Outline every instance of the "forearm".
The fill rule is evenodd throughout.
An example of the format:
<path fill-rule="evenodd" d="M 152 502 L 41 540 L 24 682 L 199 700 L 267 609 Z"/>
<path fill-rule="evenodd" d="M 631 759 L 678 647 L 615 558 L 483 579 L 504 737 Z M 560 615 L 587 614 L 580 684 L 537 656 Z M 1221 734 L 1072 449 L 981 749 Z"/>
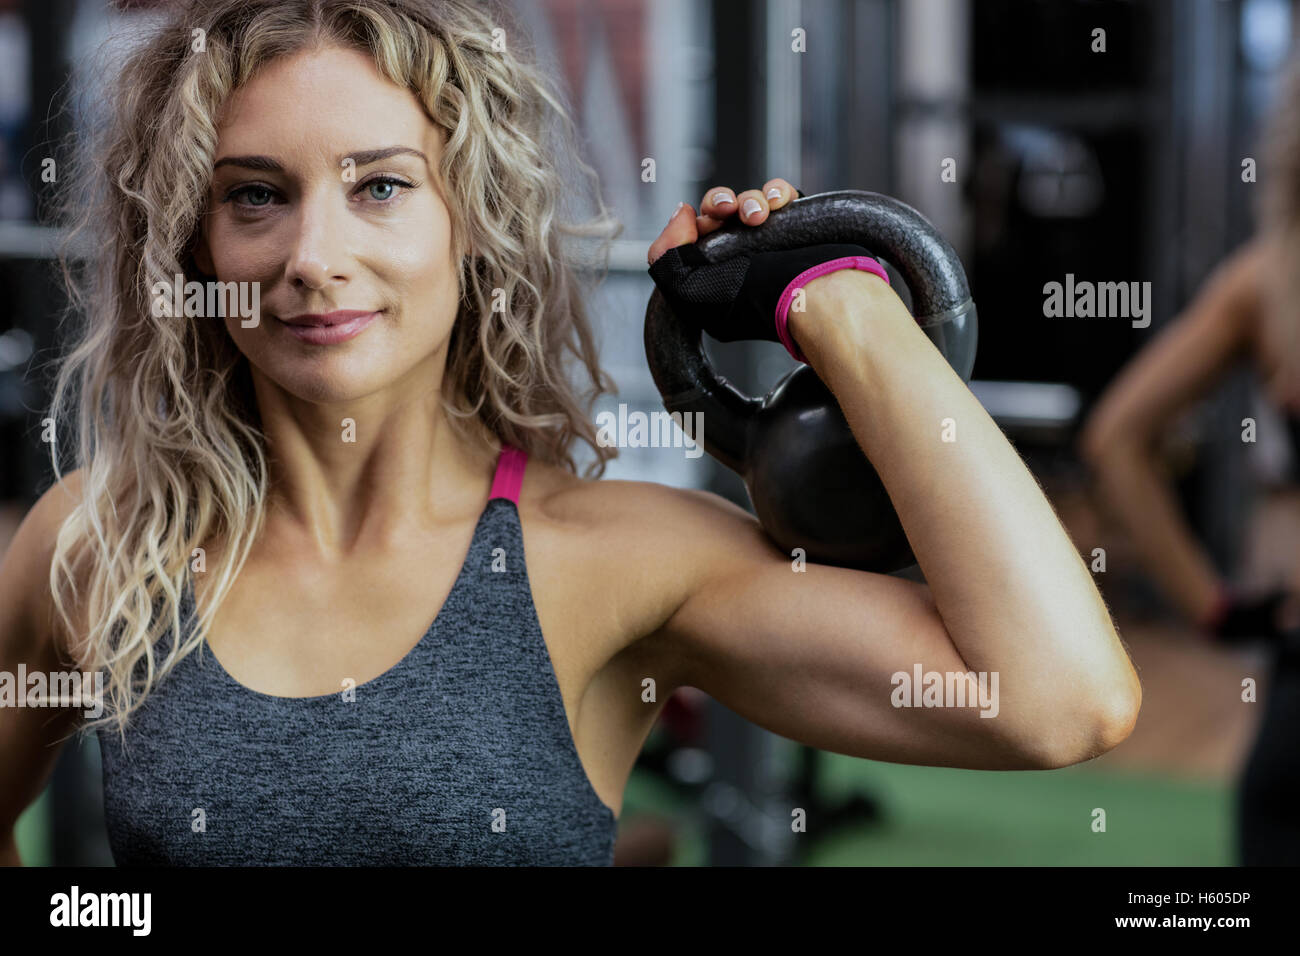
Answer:
<path fill-rule="evenodd" d="M 793 334 L 816 371 L 834 393 L 853 432 L 887 488 L 952 641 L 970 670 L 999 671 L 1004 689 L 1032 687 L 1036 693 L 1017 695 L 1045 712 L 1020 717 L 1052 719 L 1072 700 L 1095 715 L 1098 705 L 1122 711 L 1141 696 L 1138 681 L 1087 568 L 1034 479 L 1004 435 L 920 329 L 891 289 L 874 276 L 843 270 L 808 284 L 808 311 L 791 317 Z M 943 440 L 947 420 L 953 441 Z"/>
<path fill-rule="evenodd" d="M 1129 534 L 1144 564 L 1164 593 L 1189 620 L 1204 621 L 1216 603 L 1220 584 L 1219 575 L 1183 517 L 1170 484 L 1157 472 L 1153 455 L 1134 443 L 1112 448 L 1092 461 L 1099 491 L 1109 511 Z"/>

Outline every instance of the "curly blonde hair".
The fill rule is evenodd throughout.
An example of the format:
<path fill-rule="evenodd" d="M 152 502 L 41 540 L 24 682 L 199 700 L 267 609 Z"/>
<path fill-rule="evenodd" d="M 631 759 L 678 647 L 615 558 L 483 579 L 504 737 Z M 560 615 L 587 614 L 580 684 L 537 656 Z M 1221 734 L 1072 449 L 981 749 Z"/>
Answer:
<path fill-rule="evenodd" d="M 521 31 L 507 29 L 505 12 L 470 0 L 194 0 L 179 6 L 127 58 L 108 91 L 106 115 L 80 143 L 75 176 L 83 191 L 69 199 L 70 243 L 62 257 L 73 343 L 57 364 L 50 415 L 55 423 L 75 422 L 75 466 L 82 470 L 79 499 L 58 533 L 49 579 L 57 616 L 68 635 L 78 631 L 67 603 L 83 601 L 89 631 L 73 642 L 82 669 L 105 672 L 105 715 L 82 728 L 113 722 L 124 736 L 127 719 L 166 673 L 200 644 L 262 529 L 268 486 L 266 451 L 247 363 L 220 324 L 154 317 L 149 290 L 179 273 L 199 280 L 194 248 L 211 181 L 219 111 L 232 92 L 274 59 L 331 44 L 368 53 L 382 76 L 413 93 L 447 137 L 439 172 L 447 190 L 455 249 L 475 252 L 462 260 L 460 305 L 450 340 L 441 403 L 462 439 L 513 444 L 539 460 L 577 472 L 571 446 L 584 440 L 596 455 L 583 474 L 598 478 L 615 452 L 599 443 L 589 413 L 594 400 L 615 388 L 600 368 L 569 236 L 596 237 L 595 280 L 621 227 L 607 212 L 590 166 L 577 158 L 577 134 L 566 102 L 536 65 L 513 50 Z M 226 542 L 210 603 L 192 631 L 160 660 L 156 648 L 164 632 L 181 634 L 180 603 L 197 550 L 216 536 Z M 589 203 L 595 217 L 573 219 L 559 205 L 576 195 Z M 591 384 L 581 395 L 568 378 L 571 363 Z M 505 312 L 492 313 L 493 290 L 504 290 Z M 574 170 L 592 187 L 584 193 L 574 190 Z M 57 476 L 61 459 L 57 442 L 50 447 Z"/>

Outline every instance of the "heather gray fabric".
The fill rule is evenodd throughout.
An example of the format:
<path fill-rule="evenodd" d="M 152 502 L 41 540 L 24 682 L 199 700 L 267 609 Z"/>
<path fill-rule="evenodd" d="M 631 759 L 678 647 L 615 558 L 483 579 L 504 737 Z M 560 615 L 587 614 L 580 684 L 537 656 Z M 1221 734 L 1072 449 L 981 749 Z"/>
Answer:
<path fill-rule="evenodd" d="M 467 558 L 441 612 L 417 645 L 395 668 L 355 688 L 355 702 L 345 702 L 340 694 L 308 698 L 273 698 L 236 683 L 205 646 L 192 653 L 150 694 L 128 726 L 125 752 L 114 729 L 100 730 L 105 808 L 112 851 L 120 865 L 611 865 L 617 820 L 590 785 L 572 740 L 556 678 L 532 602 L 515 502 L 499 497 L 489 501 L 478 522 Z M 187 589 L 180 614 L 188 627 L 193 618 L 193 595 Z M 496 548 L 503 549 L 504 570 L 492 570 Z"/>

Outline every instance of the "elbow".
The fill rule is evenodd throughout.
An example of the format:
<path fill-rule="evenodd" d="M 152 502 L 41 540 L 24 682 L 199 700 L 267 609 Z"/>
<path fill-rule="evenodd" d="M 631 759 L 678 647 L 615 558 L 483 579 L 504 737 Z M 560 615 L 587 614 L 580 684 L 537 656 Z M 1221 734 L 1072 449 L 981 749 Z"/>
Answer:
<path fill-rule="evenodd" d="M 1121 447 L 1116 430 L 1105 421 L 1094 416 L 1087 423 L 1080 433 L 1075 444 L 1075 448 L 1080 460 L 1094 470 L 1102 469 L 1116 450 Z"/>
<path fill-rule="evenodd" d="M 1107 445 L 1106 436 L 1093 422 L 1089 422 L 1080 433 L 1075 444 L 1075 450 L 1080 460 L 1094 469 L 1098 466 Z"/>
<path fill-rule="evenodd" d="M 1074 447 L 1080 459 L 1104 493 L 1109 489 L 1123 488 L 1127 482 L 1131 481 L 1136 471 L 1144 467 L 1146 442 L 1143 436 L 1134 430 L 1116 428 L 1106 424 L 1087 426 Z"/>
<path fill-rule="evenodd" d="M 1126 462 L 1137 460 L 1153 438 L 1147 426 L 1141 425 L 1130 417 L 1121 417 L 1104 411 L 1094 413 L 1081 430 L 1074 444 L 1075 451 L 1081 461 L 1098 473 L 1107 473 Z"/>
<path fill-rule="evenodd" d="M 1055 734 L 1047 735 L 1034 759 L 1039 769 L 1058 769 L 1092 760 L 1117 747 L 1130 736 L 1136 724 L 1141 702 L 1141 690 L 1136 675 L 1132 675 L 1131 689 L 1107 701 L 1100 695 L 1081 702 L 1079 708 L 1068 722 L 1060 727 Z"/>
<path fill-rule="evenodd" d="M 1141 693 L 1139 688 L 1134 693 L 1125 695 L 1095 715 L 1086 746 L 1082 751 L 1066 755 L 1072 758 L 1067 765 L 1084 762 L 1095 758 L 1116 748 L 1128 738 L 1135 728 L 1141 703 Z"/>
<path fill-rule="evenodd" d="M 1033 701 L 1031 710 L 1018 713 L 1010 727 L 1015 728 L 1016 743 L 1024 769 L 1046 770 L 1058 769 L 1086 762 L 1116 748 L 1131 735 L 1135 727 L 1142 702 L 1140 679 L 1126 658 L 1122 670 L 1111 678 L 1103 681 L 1078 682 L 1068 690 L 1059 687 L 1049 695 Z"/>

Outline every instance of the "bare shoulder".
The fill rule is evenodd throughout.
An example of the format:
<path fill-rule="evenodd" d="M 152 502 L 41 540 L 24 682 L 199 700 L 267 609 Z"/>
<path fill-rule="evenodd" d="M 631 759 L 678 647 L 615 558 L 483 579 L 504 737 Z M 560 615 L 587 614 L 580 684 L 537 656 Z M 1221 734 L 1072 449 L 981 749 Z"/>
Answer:
<path fill-rule="evenodd" d="M 39 498 L 22 520 L 0 563 L 0 606 L 11 609 L 5 618 L 6 639 L 17 643 L 19 654 L 43 657 L 52 651 L 66 661 L 69 649 L 68 642 L 55 623 L 54 602 L 50 587 L 50 572 L 59 529 L 81 499 L 84 475 L 79 469 L 66 475 Z"/>
<path fill-rule="evenodd" d="M 558 469 L 529 464 L 531 487 L 520 504 L 524 522 L 546 539 L 546 567 L 529 569 L 534 581 L 555 578 L 551 585 L 593 605 L 593 614 L 608 609 L 611 629 L 616 636 L 610 657 L 640 643 L 653 646 L 662 627 L 709 576 L 746 564 L 776 563 L 785 561 L 750 513 L 714 493 L 641 481 L 611 479 L 585 480 Z"/>
<path fill-rule="evenodd" d="M 653 482 L 616 479 L 591 480 L 575 477 L 562 469 L 540 466 L 533 504 L 544 518 L 569 525 L 593 537 L 593 542 L 608 539 L 633 545 L 642 560 L 671 557 L 688 561 L 692 553 L 716 557 L 716 550 L 746 550 L 758 544 L 771 549 L 755 517 L 744 509 L 714 493 L 698 489 L 674 487 Z"/>

